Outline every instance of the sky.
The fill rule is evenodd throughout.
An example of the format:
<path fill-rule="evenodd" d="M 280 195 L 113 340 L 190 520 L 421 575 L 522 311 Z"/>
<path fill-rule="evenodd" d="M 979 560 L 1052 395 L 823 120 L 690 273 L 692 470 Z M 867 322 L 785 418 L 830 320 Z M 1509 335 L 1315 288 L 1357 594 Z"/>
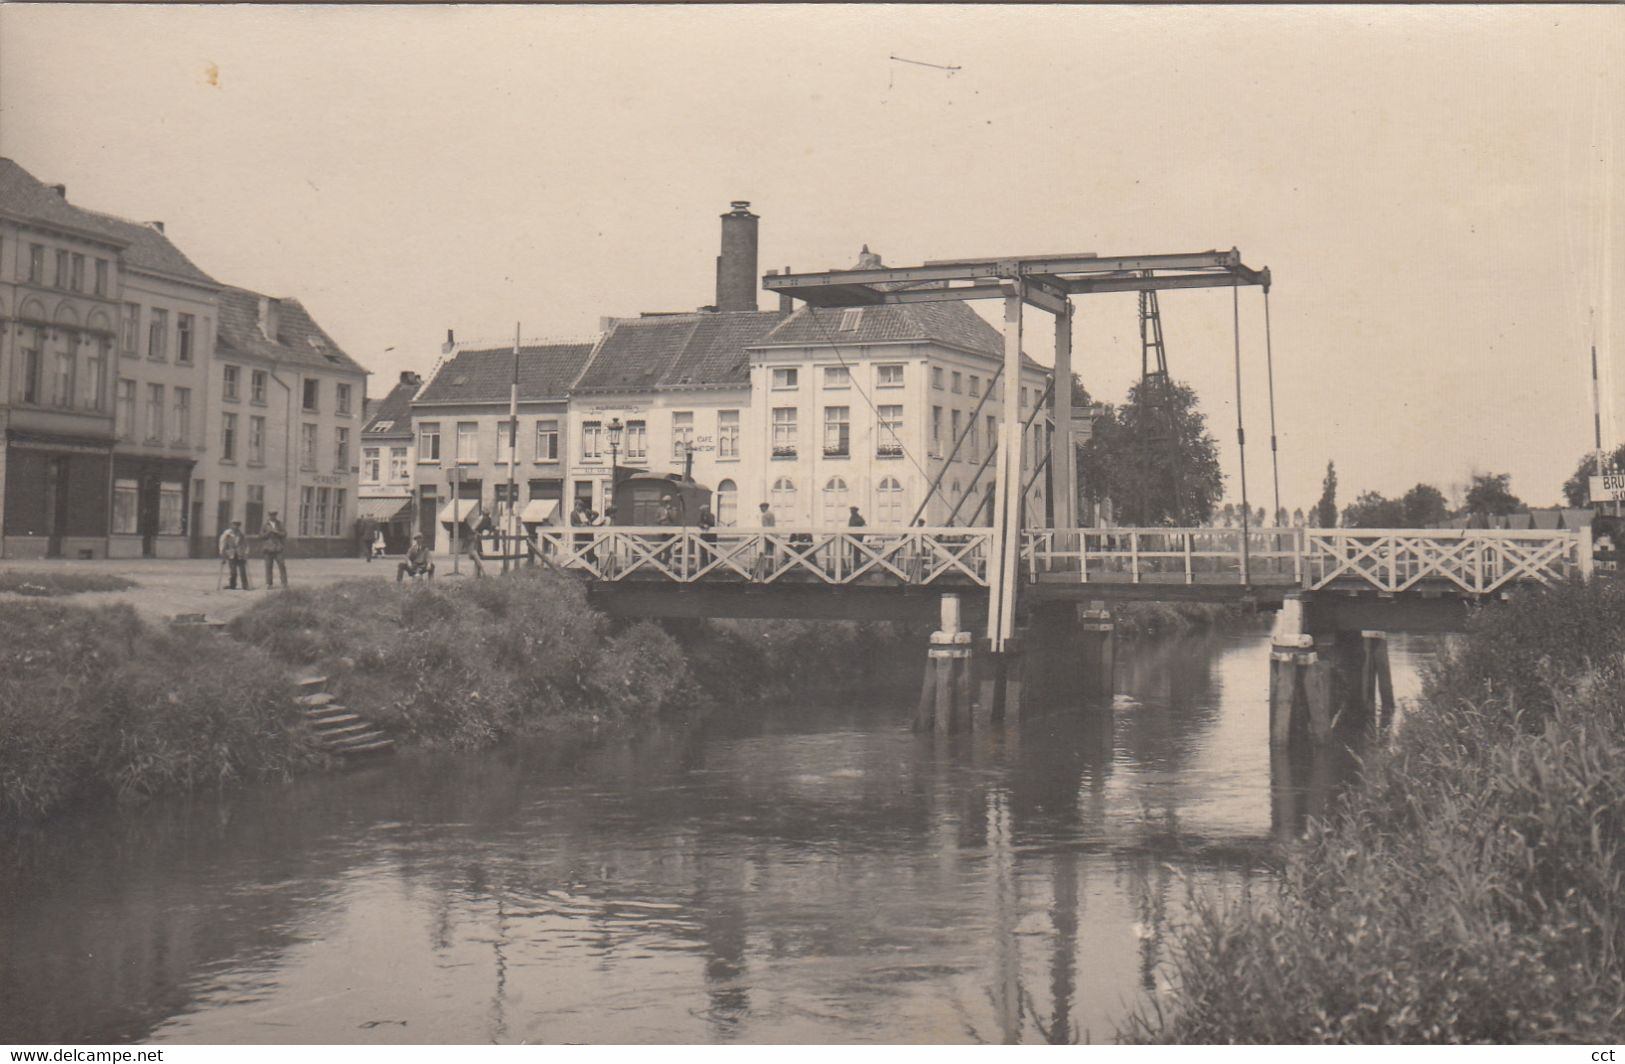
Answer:
<path fill-rule="evenodd" d="M 1595 336 L 1604 375 L 1605 442 L 1617 442 L 1625 401 L 1625 267 L 1625 10 L 1611 6 L 1318 8 L 1126 7 L 114 7 L 0 4 L 0 151 L 83 206 L 165 224 L 169 236 L 219 281 L 300 299 L 345 350 L 375 373 L 369 393 L 385 392 L 401 370 L 431 370 L 448 328 L 460 339 L 590 335 L 601 317 L 712 303 L 720 214 L 743 198 L 761 218 L 761 268 L 849 268 L 865 243 L 893 266 L 935 259 L 1073 252 L 1126 255 L 1240 248 L 1246 264 L 1273 270 L 1269 312 L 1282 505 L 1313 505 L 1328 461 L 1337 463 L 1340 504 L 1366 489 L 1393 495 L 1426 481 L 1452 494 L 1476 472 L 1506 472 L 1526 502 L 1550 505 L 1592 438 L 1589 348 Z M 1171 373 L 1195 387 L 1221 451 L 1231 499 L 1239 496 L 1231 290 L 1166 292 L 1161 307 Z M 1096 399 L 1119 401 L 1140 370 L 1134 296 L 1079 296 L 1074 359 Z M 1237 292 L 1249 501 L 1272 506 L 1263 295 L 1256 287 Z M 1029 314 L 1028 350 L 1049 360 L 1049 318 Z"/>

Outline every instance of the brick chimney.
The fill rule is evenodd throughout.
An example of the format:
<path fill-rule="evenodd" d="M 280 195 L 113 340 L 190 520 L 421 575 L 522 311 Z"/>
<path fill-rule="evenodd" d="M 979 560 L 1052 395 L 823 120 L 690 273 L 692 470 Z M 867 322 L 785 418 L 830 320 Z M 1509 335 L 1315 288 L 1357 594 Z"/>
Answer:
<path fill-rule="evenodd" d="M 401 371 L 400 376 L 400 384 L 415 386 L 421 386 L 422 380 L 418 373 L 411 371 Z"/>
<path fill-rule="evenodd" d="M 442 347 L 442 355 L 448 355 L 454 350 L 456 343 L 453 329 L 448 328 L 446 335 L 446 340 Z"/>
<path fill-rule="evenodd" d="M 65 184 L 54 184 L 49 187 L 60 199 L 67 200 Z"/>
<path fill-rule="evenodd" d="M 716 309 L 721 312 L 757 310 L 758 216 L 749 212 L 749 201 L 732 201 L 730 211 L 721 216 L 721 253 L 717 259 L 716 282 Z"/>

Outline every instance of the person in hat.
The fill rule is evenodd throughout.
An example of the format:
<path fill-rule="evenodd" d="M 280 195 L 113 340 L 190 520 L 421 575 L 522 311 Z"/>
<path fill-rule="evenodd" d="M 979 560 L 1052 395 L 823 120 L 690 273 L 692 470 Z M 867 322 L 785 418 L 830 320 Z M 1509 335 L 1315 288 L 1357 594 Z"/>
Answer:
<path fill-rule="evenodd" d="M 242 522 L 234 519 L 230 525 L 221 535 L 219 541 L 219 555 L 228 568 L 229 574 L 228 590 L 238 590 L 238 579 L 240 574 L 242 590 L 251 590 L 247 567 L 247 538 L 242 529 Z"/>
<path fill-rule="evenodd" d="M 406 576 L 426 576 L 432 580 L 435 569 L 432 559 L 431 549 L 425 544 L 423 534 L 417 533 L 413 537 L 405 558 L 397 567 L 397 583 L 401 582 Z"/>
<path fill-rule="evenodd" d="M 265 585 L 268 590 L 275 586 L 275 571 L 280 571 L 283 589 L 287 589 L 288 583 L 287 572 L 284 558 L 286 546 L 286 530 L 279 518 L 278 511 L 270 511 L 261 533 L 262 553 L 265 563 Z"/>
<path fill-rule="evenodd" d="M 851 565 L 854 570 L 860 565 L 864 555 L 858 545 L 863 542 L 862 534 L 854 532 L 849 534 L 853 546 L 851 552 Z M 865 527 L 867 523 L 861 514 L 858 506 L 852 504 L 849 509 L 848 527 L 853 529 Z"/>

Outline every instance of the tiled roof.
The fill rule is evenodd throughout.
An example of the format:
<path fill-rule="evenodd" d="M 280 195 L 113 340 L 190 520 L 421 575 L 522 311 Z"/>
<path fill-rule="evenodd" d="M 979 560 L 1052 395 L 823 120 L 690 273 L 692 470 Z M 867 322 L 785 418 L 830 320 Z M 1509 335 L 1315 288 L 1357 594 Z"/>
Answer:
<path fill-rule="evenodd" d="M 1003 353 L 1003 341 L 999 332 L 962 300 L 936 302 L 874 305 L 857 308 L 855 329 L 841 330 L 848 308 L 813 308 L 803 304 L 766 336 L 761 345 L 815 346 L 927 341 L 997 357 Z"/>
<path fill-rule="evenodd" d="M 727 386 L 746 387 L 749 383 L 748 348 L 769 333 L 780 318 L 776 312 L 729 312 L 671 315 L 617 320 L 603 339 L 573 391 L 623 391 Z"/>
<path fill-rule="evenodd" d="M 421 380 L 400 381 L 382 400 L 369 400 L 369 409 L 367 421 L 363 429 L 364 434 L 385 434 L 410 435 L 411 402 L 421 386 Z M 381 423 L 390 423 L 388 428 L 380 428 Z"/>
<path fill-rule="evenodd" d="M 225 286 L 219 294 L 220 323 L 217 332 L 217 353 L 228 357 L 235 354 L 327 370 L 366 374 L 366 370 L 349 357 L 315 322 L 298 300 L 291 298 L 276 299 L 277 337 L 269 339 L 259 328 L 259 293 Z"/>
<path fill-rule="evenodd" d="M 461 349 L 437 368 L 417 398 L 418 402 L 491 402 L 508 400 L 513 376 L 513 348 L 509 347 Z M 572 382 L 580 372 L 594 346 L 591 341 L 521 344 L 519 364 L 520 398 L 528 401 L 565 398 Z"/>
<path fill-rule="evenodd" d="M 123 247 L 123 258 L 129 266 L 152 270 L 213 287 L 217 283 L 188 259 L 166 236 L 149 224 L 139 223 L 75 206 L 10 159 L 0 158 L 0 210 L 93 234 Z"/>

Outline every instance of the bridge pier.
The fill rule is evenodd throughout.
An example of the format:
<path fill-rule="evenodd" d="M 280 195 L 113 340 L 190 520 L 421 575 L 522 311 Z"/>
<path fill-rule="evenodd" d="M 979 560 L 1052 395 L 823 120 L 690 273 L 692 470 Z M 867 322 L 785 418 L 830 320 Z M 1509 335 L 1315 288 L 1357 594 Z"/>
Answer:
<path fill-rule="evenodd" d="M 1301 596 L 1285 599 L 1272 636 L 1270 694 L 1272 746 L 1286 746 L 1305 730 L 1315 744 L 1330 743 L 1338 727 L 1360 727 L 1389 720 L 1395 704 L 1385 631 L 1367 630 L 1311 634 L 1308 605 Z"/>
<path fill-rule="evenodd" d="M 932 730 L 945 734 L 959 731 L 970 725 L 972 708 L 973 635 L 960 626 L 961 603 L 959 594 L 946 594 L 941 597 L 939 630 L 932 632 L 915 722 L 916 730 Z"/>
<path fill-rule="evenodd" d="M 1020 687 L 1022 697 L 1036 704 L 1066 705 L 1110 703 L 1114 692 L 1115 624 L 1104 602 L 1095 601 L 1080 609 L 1077 603 L 1053 602 L 1035 604 L 1028 613 L 1018 642 L 1020 657 L 1010 663 L 1011 676 Z M 1018 705 L 1019 699 L 1006 695 L 1009 705 Z"/>

